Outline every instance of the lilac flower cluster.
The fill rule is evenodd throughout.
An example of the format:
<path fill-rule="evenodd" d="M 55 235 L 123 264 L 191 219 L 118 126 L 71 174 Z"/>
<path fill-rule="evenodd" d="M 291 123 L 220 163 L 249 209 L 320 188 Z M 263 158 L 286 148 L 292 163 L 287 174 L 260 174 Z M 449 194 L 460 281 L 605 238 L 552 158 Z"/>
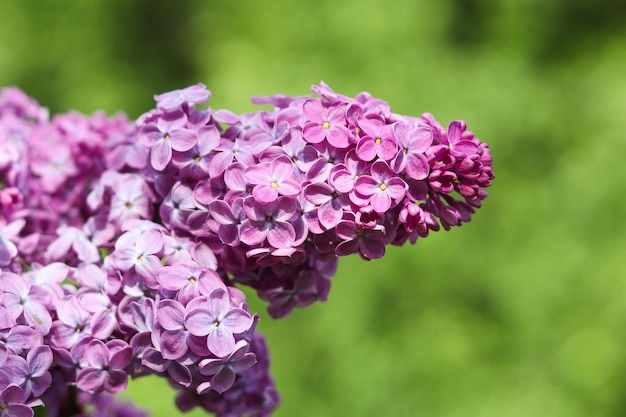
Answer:
<path fill-rule="evenodd" d="M 272 104 L 274 109 L 239 115 L 223 110 L 198 109 L 197 105 L 207 101 L 211 95 L 202 84 L 156 96 L 157 108 L 145 114 L 138 120 L 139 140 L 149 152 L 150 181 L 162 200 L 159 210 L 160 220 L 169 230 L 209 246 L 217 258 L 218 268 L 236 282 L 256 288 L 259 296 L 269 302 L 269 313 L 274 317 L 284 317 L 295 307 L 326 299 L 338 257 L 358 252 L 365 260 L 383 257 L 387 244 L 399 245 L 417 240 L 442 227 L 447 230 L 468 221 L 487 195 L 485 191 L 493 177 L 490 149 L 469 131 L 463 121 L 454 121 L 445 129 L 429 114 L 413 117 L 394 114 L 386 103 L 364 92 L 352 98 L 336 94 L 324 83 L 312 88 L 318 98 L 277 96 L 253 99 L 258 104 Z"/>
<path fill-rule="evenodd" d="M 178 389 L 177 405 L 183 412 L 197 406 L 221 416 L 268 416 L 280 401 L 269 372 L 269 357 L 263 336 L 256 329 L 258 315 L 250 313 L 244 294 L 234 286 L 239 283 L 256 289 L 272 317 L 284 317 L 293 310 L 327 298 L 339 256 L 358 253 L 367 260 L 383 257 L 386 245 L 412 243 L 434 231 L 462 224 L 479 208 L 493 177 L 489 148 L 456 120 L 444 129 L 429 113 L 416 118 L 392 113 L 388 104 L 363 92 L 352 99 L 336 93 L 323 83 L 312 88 L 318 97 L 271 96 L 252 99 L 255 103 L 272 105 L 272 109 L 239 115 L 204 106 L 212 94 L 201 84 L 155 96 L 157 106 L 132 123 L 122 114 L 109 118 L 100 112 L 89 117 L 75 112 L 53 116 L 17 88 L 0 90 L 0 416 L 33 416 L 33 407 L 45 406 L 48 416 L 87 416 L 109 408 L 111 415 L 144 415 L 114 402 L 109 395 L 124 391 L 129 379 L 157 373 Z"/>

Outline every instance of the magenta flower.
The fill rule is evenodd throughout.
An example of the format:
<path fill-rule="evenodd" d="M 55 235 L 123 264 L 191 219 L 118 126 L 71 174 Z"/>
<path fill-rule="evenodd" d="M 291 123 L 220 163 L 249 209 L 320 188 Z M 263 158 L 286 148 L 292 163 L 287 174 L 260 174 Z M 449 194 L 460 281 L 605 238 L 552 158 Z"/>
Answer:
<path fill-rule="evenodd" d="M 331 170 L 329 174 L 328 181 L 337 191 L 344 193 L 352 192 L 354 188 L 356 180 L 361 176 L 369 173 L 369 167 L 367 163 L 357 158 L 354 149 L 346 154 L 343 164 L 335 165 Z"/>
<path fill-rule="evenodd" d="M 466 125 L 464 121 L 455 120 L 450 123 L 448 127 L 447 132 L 443 139 L 444 144 L 448 145 L 453 156 L 460 156 L 461 157 L 475 154 L 478 150 L 478 145 L 471 140 L 469 140 L 463 135 L 466 133 Z"/>
<path fill-rule="evenodd" d="M 454 187 L 457 179 L 457 175 L 454 172 L 450 171 L 433 170 L 428 177 L 428 181 L 431 188 L 437 192 L 445 194 L 448 194 L 454 191 Z"/>
<path fill-rule="evenodd" d="M 327 230 L 335 227 L 343 217 L 344 208 L 348 209 L 350 206 L 350 202 L 346 195 L 341 193 L 326 183 L 313 183 L 307 185 L 304 190 L 304 195 L 306 199 L 317 206 L 317 217 L 322 226 Z"/>
<path fill-rule="evenodd" d="M 234 335 L 242 333 L 249 329 L 253 323 L 252 317 L 244 310 L 240 308 L 233 308 L 231 302 L 228 292 L 221 288 L 216 288 L 204 303 L 194 303 L 194 307 L 187 314 L 185 321 L 186 327 L 190 333 L 196 336 L 207 336 L 207 345 L 209 350 L 217 356 L 222 358 L 231 354 L 235 349 L 236 344 Z"/>
<path fill-rule="evenodd" d="M 254 185 L 252 193 L 253 197 L 261 203 L 270 203 L 276 200 L 279 195 L 288 196 L 294 196 L 300 193 L 301 189 L 300 185 L 294 178 L 294 173 L 293 166 L 288 157 L 283 156 L 275 159 L 267 166 L 257 165 L 249 167 L 245 170 L 245 176 L 248 182 Z"/>
<path fill-rule="evenodd" d="M 374 259 L 381 258 L 385 252 L 385 235 L 384 228 L 380 226 L 373 228 L 360 227 L 353 221 L 341 221 L 336 228 L 337 237 L 344 240 L 337 245 L 335 252 L 337 256 L 344 256 L 355 253 L 359 253 L 364 259 Z"/>
<path fill-rule="evenodd" d="M 314 143 L 319 143 L 325 140 L 332 146 L 338 148 L 347 148 L 350 144 L 348 130 L 346 126 L 345 107 L 343 104 L 336 104 L 325 107 L 320 99 L 310 99 L 305 102 L 302 109 L 305 116 L 309 121 L 304 126 L 302 132 L 303 137 L 307 142 Z"/>
<path fill-rule="evenodd" d="M 355 183 L 355 192 L 361 196 L 369 197 L 369 201 L 376 212 L 383 213 L 396 204 L 405 196 L 408 186 L 403 180 L 395 175 L 384 161 L 378 160 L 372 165 L 370 175 L 360 176 Z"/>
<path fill-rule="evenodd" d="M 296 236 L 295 229 L 290 223 L 294 217 L 296 210 L 296 205 L 295 200 L 287 197 L 281 197 L 268 204 L 261 204 L 249 198 L 244 201 L 243 210 L 248 218 L 242 222 L 240 230 L 240 240 L 244 243 L 253 246 L 261 244 L 267 239 L 268 243 L 273 247 L 278 249 L 285 248 L 290 248 L 294 243 Z"/>
<path fill-rule="evenodd" d="M 406 171 L 407 175 L 412 178 L 418 180 L 422 180 L 428 176 L 430 169 L 427 157 L 425 155 L 432 143 L 433 139 L 433 135 L 431 130 L 420 126 L 416 124 L 412 125 L 407 125 L 403 123 L 397 123 L 393 125 L 393 133 L 400 148 L 396 155 L 391 163 L 394 172 L 399 173 Z"/>
<path fill-rule="evenodd" d="M 359 126 L 364 135 L 359 141 L 356 148 L 357 156 L 364 161 L 370 161 L 377 157 L 386 161 L 390 161 L 395 156 L 397 148 L 396 142 L 392 134 L 391 126 L 376 122 L 367 118 L 363 117 L 358 119 Z"/>
<path fill-rule="evenodd" d="M 158 171 L 163 171 L 169 163 L 172 158 L 172 150 L 183 152 L 191 149 L 197 143 L 197 137 L 195 132 L 186 128 L 187 116 L 181 111 L 176 111 L 164 114 L 154 122 L 145 125 L 140 129 L 139 138 L 142 144 L 150 149 L 150 161 L 153 168 Z"/>
<path fill-rule="evenodd" d="M 287 155 L 298 170 L 302 173 L 307 173 L 309 168 L 318 157 L 318 153 L 314 147 L 310 145 L 303 139 L 301 130 L 296 129 L 292 129 L 289 136 L 284 140 L 282 141 L 280 146 L 275 146 L 270 148 L 263 153 L 260 158 L 266 160 L 269 154 L 273 152 L 273 159 L 281 155 Z"/>
<path fill-rule="evenodd" d="M 132 348 L 125 342 L 119 339 L 111 341 L 106 344 L 98 339 L 93 339 L 88 344 L 85 350 L 85 360 L 86 366 L 79 371 L 76 378 L 76 384 L 77 388 L 89 392 L 99 392 L 106 391 L 112 393 L 117 393 L 125 390 L 128 380 L 128 376 L 124 369 L 129 363 L 132 357 Z"/>
<path fill-rule="evenodd" d="M 345 149 L 334 148 L 334 147 L 324 144 L 319 144 L 314 146 L 318 152 L 318 156 L 311 164 L 307 173 L 307 179 L 312 182 L 323 182 L 328 180 L 330 173 L 334 166 L 338 165 L 344 162 L 347 152 Z"/>

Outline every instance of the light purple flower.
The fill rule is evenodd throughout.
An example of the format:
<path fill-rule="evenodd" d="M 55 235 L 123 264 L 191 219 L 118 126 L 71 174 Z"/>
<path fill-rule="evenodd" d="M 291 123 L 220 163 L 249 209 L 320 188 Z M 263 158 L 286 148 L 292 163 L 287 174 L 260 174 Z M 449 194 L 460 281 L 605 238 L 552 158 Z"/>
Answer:
<path fill-rule="evenodd" d="M 138 275 L 152 283 L 156 283 L 156 274 L 162 267 L 160 259 L 158 255 L 162 250 L 163 246 L 163 234 L 158 230 L 149 230 L 140 235 L 134 243 L 130 247 L 120 248 L 113 253 L 115 265 L 122 271 L 127 271 L 133 269 Z"/>
<path fill-rule="evenodd" d="M 204 84 L 199 83 L 182 89 L 175 90 L 157 95 L 153 96 L 156 102 L 158 107 L 167 110 L 171 110 L 186 103 L 193 104 L 201 104 L 207 102 L 211 96 L 211 92 L 207 90 Z"/>
<path fill-rule="evenodd" d="M 112 184 L 113 190 L 113 194 L 111 198 L 111 206 L 109 214 L 109 219 L 120 225 L 126 220 L 138 218 L 145 219 L 150 218 L 151 214 L 150 197 L 145 181 L 140 176 L 133 174 L 123 174 Z"/>
<path fill-rule="evenodd" d="M 191 213 L 200 208 L 194 197 L 193 189 L 186 185 L 176 181 L 170 192 L 161 205 L 159 212 L 162 220 L 163 224 L 171 228 L 178 228 L 183 230 L 187 229 L 186 223 L 187 219 Z"/>
<path fill-rule="evenodd" d="M 291 108 L 279 109 L 275 108 L 275 111 L 266 119 L 261 117 L 257 119 L 258 123 L 255 134 L 251 135 L 249 140 L 251 148 L 254 154 L 258 155 L 271 146 L 279 143 L 286 139 L 290 133 L 290 129 L 291 125 L 296 124 L 301 115 L 301 111 L 296 108 Z"/>
<path fill-rule="evenodd" d="M 0 417 L 32 417 L 34 413 L 33 409 L 25 404 L 25 396 L 23 390 L 18 386 L 5 384 L 0 382 Z"/>
<path fill-rule="evenodd" d="M 74 162 L 69 145 L 60 143 L 50 145 L 46 151 L 41 153 L 39 158 L 32 161 L 31 165 L 33 173 L 41 177 L 41 183 L 43 190 L 49 193 L 55 192 L 65 183 L 67 179 L 75 175 L 79 172 Z"/>
<path fill-rule="evenodd" d="M 158 337 L 158 343 L 163 359 L 168 360 L 175 360 L 180 358 L 187 353 L 189 333 L 185 326 L 185 307 L 177 301 L 169 299 L 164 299 L 159 302 L 157 309 L 157 320 L 163 331 L 159 332 Z"/>
<path fill-rule="evenodd" d="M 232 353 L 235 349 L 236 344 L 234 334 L 239 334 L 244 332 L 252 326 L 253 321 L 249 313 L 240 308 L 233 308 L 231 302 L 228 292 L 222 288 L 218 288 L 213 291 L 205 302 L 201 304 L 197 303 L 194 308 L 188 312 L 185 320 L 185 324 L 189 332 L 196 336 L 207 336 L 207 345 L 210 351 L 217 356 L 222 358 L 227 356 Z"/>
<path fill-rule="evenodd" d="M 0 222 L 0 268 L 8 266 L 17 255 L 18 251 L 14 241 L 16 241 L 20 232 L 26 223 L 24 219 L 19 219 L 3 226 Z"/>
<path fill-rule="evenodd" d="M 183 263 L 177 263 L 170 266 L 166 266 L 159 271 L 157 275 L 157 279 L 163 288 L 171 291 L 175 291 L 177 300 L 184 305 L 200 295 L 199 284 L 200 280 L 204 278 L 205 268 L 190 260 L 189 262 Z M 207 274 L 215 271 L 206 270 Z"/>
<path fill-rule="evenodd" d="M 91 335 L 91 314 L 82 308 L 77 298 L 73 295 L 69 295 L 59 301 L 56 309 L 58 320 L 53 321 L 50 331 L 51 343 L 53 347 L 69 349 L 73 346 L 80 340 Z"/>
<path fill-rule="evenodd" d="M 0 276 L 0 289 L 4 291 L 3 301 L 2 305 L 11 313 L 11 318 L 16 321 L 23 313 L 26 321 L 30 326 L 37 327 L 44 335 L 50 330 L 52 319 L 49 311 L 46 306 L 49 296 L 43 287 L 37 285 L 33 285 L 21 276 L 8 272 L 3 272 Z"/>
<path fill-rule="evenodd" d="M 85 350 L 85 358 L 86 366 L 77 373 L 76 384 L 77 388 L 89 392 L 99 392 L 106 391 L 112 393 L 117 393 L 125 390 L 128 380 L 128 375 L 123 369 L 129 364 L 132 357 L 132 348 L 125 342 L 119 339 L 111 341 L 106 344 L 98 339 L 92 339 Z"/>
<path fill-rule="evenodd" d="M 29 397 L 32 393 L 33 397 L 38 397 L 51 385 L 52 377 L 49 371 L 53 361 L 52 351 L 48 346 L 42 345 L 34 348 L 29 351 L 25 359 L 17 355 L 9 355 L 2 369 L 12 375 L 13 383 L 19 385 L 23 390 L 25 397 Z"/>
<path fill-rule="evenodd" d="M 215 126 L 202 126 L 197 133 L 198 137 L 197 144 L 187 151 L 175 153 L 172 157 L 176 167 L 180 169 L 181 178 L 189 178 L 193 180 L 199 180 L 208 175 L 210 163 L 213 155 L 213 151 L 220 143 L 220 134 Z"/>
<path fill-rule="evenodd" d="M 61 225 L 56 231 L 58 236 L 48 247 L 46 251 L 47 256 L 52 260 L 57 260 L 63 257 L 72 249 L 76 254 L 80 261 L 92 263 L 100 261 L 98 249 L 87 237 L 83 230 L 65 225 Z"/>
<path fill-rule="evenodd" d="M 169 113 L 165 113 L 154 122 L 145 125 L 140 129 L 139 138 L 142 144 L 150 149 L 150 161 L 153 168 L 158 171 L 163 171 L 169 163 L 172 157 L 172 150 L 183 152 L 193 148 L 197 141 L 197 137 L 195 132 L 185 127 L 187 120 L 185 113 L 181 111 L 174 111 Z"/>
<path fill-rule="evenodd" d="M 251 368 L 256 362 L 256 357 L 254 353 L 249 351 L 250 345 L 244 340 L 240 340 L 235 346 L 234 351 L 227 357 L 219 359 L 208 358 L 199 362 L 199 371 L 201 375 L 212 376 L 210 381 L 199 384 L 196 391 L 200 394 L 211 388 L 221 394 L 233 386 L 237 375 Z"/>
<path fill-rule="evenodd" d="M 92 315 L 90 325 L 91 323 L 92 336 L 103 340 L 109 337 L 114 331 L 118 327 L 118 323 L 116 315 L 117 309 L 117 305 L 110 298 L 107 294 L 88 287 L 83 287 L 78 291 L 77 296 L 82 307 Z"/>

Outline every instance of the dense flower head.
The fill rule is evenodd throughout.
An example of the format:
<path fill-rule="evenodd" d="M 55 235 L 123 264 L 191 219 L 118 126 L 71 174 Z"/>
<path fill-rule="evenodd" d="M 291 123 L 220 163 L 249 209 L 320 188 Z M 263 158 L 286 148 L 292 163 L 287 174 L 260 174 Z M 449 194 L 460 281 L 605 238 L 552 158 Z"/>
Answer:
<path fill-rule="evenodd" d="M 129 379 L 157 373 L 179 391 L 176 403 L 183 412 L 198 406 L 221 417 L 269 415 L 280 400 L 269 372 L 269 357 L 263 336 L 256 329 L 258 315 L 251 313 L 239 284 L 254 288 L 274 318 L 287 316 L 294 309 L 327 299 L 340 256 L 356 254 L 367 260 L 381 258 L 388 244 L 401 245 L 469 221 L 487 195 L 485 190 L 494 177 L 489 147 L 474 136 L 463 121 L 454 121 L 444 128 L 428 112 L 416 117 L 394 114 L 387 103 L 364 92 L 352 98 L 336 93 L 323 83 L 311 88 L 318 97 L 254 97 L 253 102 L 274 107 L 240 115 L 204 106 L 212 95 L 202 83 L 155 96 L 156 107 L 132 122 L 122 114 L 109 118 L 101 112 L 88 116 L 73 112 L 50 117 L 47 110 L 16 88 L 0 90 L 0 415 L 33 417 L 35 407 L 45 405 L 48 416 L 146 415 L 131 407 L 115 403 L 110 395 L 123 391 Z"/>
<path fill-rule="evenodd" d="M 269 312 L 275 317 L 287 315 L 293 307 L 324 299 L 327 294 L 326 283 L 330 277 L 319 269 L 321 264 L 334 264 L 338 256 L 356 253 L 366 259 L 382 258 L 387 244 L 401 245 L 407 241 L 413 242 L 442 227 L 447 230 L 468 221 L 486 196 L 485 189 L 493 178 L 489 148 L 468 131 L 463 121 L 453 121 L 445 129 L 428 112 L 419 117 L 394 114 L 387 103 L 364 92 L 353 98 L 335 93 L 325 83 L 312 87 L 319 97 L 298 97 L 276 96 L 253 99 L 256 103 L 274 105 L 274 109 L 238 116 L 225 111 L 197 110 L 191 100 L 164 109 L 160 104 L 137 121 L 138 132 L 152 132 L 153 126 L 166 125 L 175 113 L 180 127 L 198 138 L 210 132 L 210 145 L 190 151 L 173 149 L 170 162 L 153 164 L 152 180 L 164 198 L 160 204 L 160 220 L 166 227 L 204 243 L 214 251 L 220 273 L 230 276 L 234 282 L 251 286 L 270 302 Z M 143 141 L 153 158 L 162 151 Z M 191 169 L 182 161 L 196 161 L 198 167 Z M 294 296 L 307 301 L 293 303 Z M 315 278 L 302 280 L 300 274 Z"/>

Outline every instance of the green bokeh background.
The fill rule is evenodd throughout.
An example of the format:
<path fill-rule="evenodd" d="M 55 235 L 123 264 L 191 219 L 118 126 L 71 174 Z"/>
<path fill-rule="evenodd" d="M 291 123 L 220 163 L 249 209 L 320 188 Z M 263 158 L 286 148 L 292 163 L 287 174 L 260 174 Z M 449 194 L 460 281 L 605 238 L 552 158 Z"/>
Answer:
<path fill-rule="evenodd" d="M 414 115 L 429 111 L 442 123 L 463 118 L 478 137 L 491 145 L 496 176 L 487 200 L 472 222 L 449 232 L 437 233 L 413 246 L 390 248 L 384 259 L 368 262 L 355 257 L 342 259 L 328 302 L 299 310 L 286 319 L 273 322 L 253 294 L 248 292 L 252 309 L 261 312 L 260 330 L 266 335 L 273 359 L 272 370 L 284 401 L 274 416 L 460 416 L 501 417 L 534 416 L 565 417 L 626 415 L 626 203 L 626 13 L 618 1 L 550 0 L 355 0 L 277 1 L 229 0 L 180 1 L 76 0 L 0 2 L 0 86 L 17 85 L 56 113 L 74 109 L 84 112 L 125 110 L 132 118 L 153 107 L 152 95 L 203 81 L 213 93 L 211 106 L 241 112 L 252 110 L 250 95 L 307 94 L 311 85 L 324 79 L 334 90 L 350 96 L 364 90 L 389 102 L 395 112 Z M 128 394 L 158 417 L 176 416 L 172 390 L 161 380 L 150 378 L 131 382 Z"/>

